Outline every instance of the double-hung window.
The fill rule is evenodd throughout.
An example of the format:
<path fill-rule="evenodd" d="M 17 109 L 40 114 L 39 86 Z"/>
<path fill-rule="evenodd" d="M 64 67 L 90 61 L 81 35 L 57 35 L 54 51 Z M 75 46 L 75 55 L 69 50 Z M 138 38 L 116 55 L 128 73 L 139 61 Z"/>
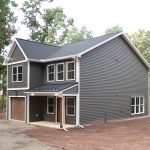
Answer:
<path fill-rule="evenodd" d="M 66 115 L 70 116 L 74 116 L 75 114 L 75 97 L 67 97 L 66 100 Z"/>
<path fill-rule="evenodd" d="M 132 115 L 136 114 L 140 114 L 144 113 L 144 97 L 142 96 L 133 96 L 135 97 L 131 97 L 131 113 Z"/>
<path fill-rule="evenodd" d="M 53 114 L 54 112 L 54 97 L 48 97 L 47 102 L 47 113 L 49 114 Z"/>
<path fill-rule="evenodd" d="M 74 80 L 75 78 L 75 62 L 67 62 L 67 80 Z"/>
<path fill-rule="evenodd" d="M 57 73 L 56 77 L 57 81 L 63 81 L 64 79 L 64 63 L 60 63 L 62 64 L 57 64 Z"/>
<path fill-rule="evenodd" d="M 55 71 L 55 67 L 53 63 L 52 65 L 48 65 L 47 70 L 47 77 L 48 81 L 54 81 Z"/>
<path fill-rule="evenodd" d="M 12 69 L 12 81 L 15 82 L 22 82 L 23 78 L 23 71 L 22 66 L 14 66 Z"/>

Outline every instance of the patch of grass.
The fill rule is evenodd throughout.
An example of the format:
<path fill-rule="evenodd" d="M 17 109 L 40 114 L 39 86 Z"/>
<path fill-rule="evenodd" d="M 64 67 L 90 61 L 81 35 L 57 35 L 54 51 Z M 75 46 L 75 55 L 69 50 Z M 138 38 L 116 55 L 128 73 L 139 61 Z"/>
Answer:
<path fill-rule="evenodd" d="M 0 108 L 6 105 L 6 98 L 4 96 L 0 96 Z"/>

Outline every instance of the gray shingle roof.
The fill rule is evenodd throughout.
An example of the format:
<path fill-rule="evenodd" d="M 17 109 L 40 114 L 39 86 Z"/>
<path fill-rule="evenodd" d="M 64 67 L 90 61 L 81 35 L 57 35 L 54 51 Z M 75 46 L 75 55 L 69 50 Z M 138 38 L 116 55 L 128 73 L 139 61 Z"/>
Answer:
<path fill-rule="evenodd" d="M 76 85 L 79 83 L 52 83 L 50 84 L 44 84 L 42 85 L 28 90 L 27 92 L 59 92 L 66 89 Z"/>
<path fill-rule="evenodd" d="M 113 34 L 109 34 L 94 38 L 89 38 L 91 39 L 84 40 L 77 42 L 64 45 L 60 47 L 61 46 L 55 46 L 47 44 L 43 44 L 38 42 L 30 41 L 17 38 L 18 39 L 16 39 L 26 55 L 29 59 L 38 59 L 36 60 L 45 59 L 52 59 L 67 56 L 74 55 L 72 56 L 79 54 L 92 47 L 100 43 L 105 41 L 114 36 L 118 34 L 119 33 L 115 33 Z"/>

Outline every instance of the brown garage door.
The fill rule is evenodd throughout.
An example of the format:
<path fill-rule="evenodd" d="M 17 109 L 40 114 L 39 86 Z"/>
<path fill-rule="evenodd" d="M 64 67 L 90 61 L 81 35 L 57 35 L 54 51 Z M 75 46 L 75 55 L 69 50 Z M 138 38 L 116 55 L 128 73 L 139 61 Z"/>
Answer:
<path fill-rule="evenodd" d="M 18 120 L 25 121 L 25 98 L 21 97 L 15 97 L 11 98 L 11 119 L 12 119 Z"/>

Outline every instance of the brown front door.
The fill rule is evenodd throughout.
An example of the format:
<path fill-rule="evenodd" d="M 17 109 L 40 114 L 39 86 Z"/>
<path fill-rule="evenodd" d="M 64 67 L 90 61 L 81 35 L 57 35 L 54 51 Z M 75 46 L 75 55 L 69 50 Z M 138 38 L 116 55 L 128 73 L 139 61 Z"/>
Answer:
<path fill-rule="evenodd" d="M 11 119 L 19 120 L 24 121 L 25 121 L 25 99 L 22 97 L 15 97 L 11 98 Z"/>
<path fill-rule="evenodd" d="M 62 122 L 62 102 L 61 98 L 57 98 L 57 122 Z"/>

